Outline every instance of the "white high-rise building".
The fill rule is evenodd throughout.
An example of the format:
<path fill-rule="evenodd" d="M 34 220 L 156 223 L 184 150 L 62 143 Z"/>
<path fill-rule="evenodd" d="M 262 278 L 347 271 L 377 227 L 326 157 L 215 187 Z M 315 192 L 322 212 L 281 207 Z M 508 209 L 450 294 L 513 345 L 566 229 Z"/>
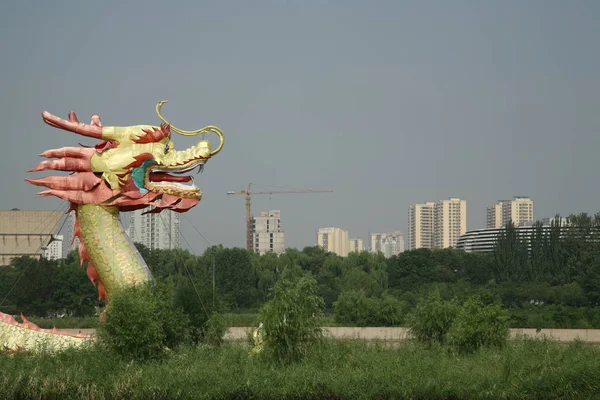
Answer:
<path fill-rule="evenodd" d="M 179 213 L 168 210 L 164 210 L 159 213 L 141 215 L 152 208 L 146 208 L 141 210 L 137 210 L 130 213 L 129 225 L 127 233 L 133 242 L 141 243 L 150 249 L 173 249 L 180 248 L 180 217 Z"/>
<path fill-rule="evenodd" d="M 399 254 L 405 250 L 404 234 L 399 231 L 395 231 L 388 233 L 371 233 L 370 236 L 371 248 L 371 252 L 377 253 L 378 252 L 382 252 L 386 258 Z"/>
<path fill-rule="evenodd" d="M 75 237 L 74 239 L 76 216 L 75 211 L 71 211 L 67 217 L 67 221 L 65 225 L 66 232 L 65 239 L 63 246 L 64 256 L 66 257 L 70 251 L 74 250 L 78 250 L 79 244 L 79 238 Z"/>
<path fill-rule="evenodd" d="M 454 197 L 449 199 L 432 202 L 427 202 L 423 204 L 417 204 L 409 206 L 409 249 L 428 248 L 440 248 L 454 247 L 460 235 L 466 232 L 467 225 L 466 218 L 466 201 Z"/>
<path fill-rule="evenodd" d="M 500 200 L 497 203 L 487 207 L 486 214 L 486 228 L 504 228 L 509 221 L 513 222 L 515 226 L 521 226 L 533 222 L 533 201 L 527 197 L 520 197 L 516 196 L 511 200 Z"/>
<path fill-rule="evenodd" d="M 41 247 L 42 253 L 42 257 L 51 260 L 56 260 L 64 258 L 63 255 L 63 245 L 64 235 L 52 235 L 51 238 L 50 243 L 45 246 Z"/>
<path fill-rule="evenodd" d="M 435 203 L 434 210 L 434 236 L 433 247 L 440 249 L 451 247 L 455 247 L 457 242 L 461 235 L 465 233 L 467 228 L 466 201 L 459 198 L 450 198 L 448 199 L 439 201 Z"/>
<path fill-rule="evenodd" d="M 433 248 L 433 226 L 434 202 L 427 202 L 423 204 L 416 204 L 409 207 L 408 217 L 409 221 L 408 239 L 409 243 L 409 249 L 428 248 Z"/>
<path fill-rule="evenodd" d="M 350 242 L 348 239 L 348 232 L 340 228 L 332 227 L 326 227 L 324 228 L 319 228 L 317 234 L 317 245 L 325 250 L 325 251 L 332 252 L 340 256 L 345 257 L 349 254 L 349 246 Z"/>
<path fill-rule="evenodd" d="M 285 251 L 284 232 L 281 227 L 281 217 L 280 210 L 270 210 L 265 212 L 261 212 L 258 217 L 253 217 L 252 221 L 253 231 L 253 246 L 255 254 L 262 255 L 268 253 L 274 253 L 279 254 Z"/>

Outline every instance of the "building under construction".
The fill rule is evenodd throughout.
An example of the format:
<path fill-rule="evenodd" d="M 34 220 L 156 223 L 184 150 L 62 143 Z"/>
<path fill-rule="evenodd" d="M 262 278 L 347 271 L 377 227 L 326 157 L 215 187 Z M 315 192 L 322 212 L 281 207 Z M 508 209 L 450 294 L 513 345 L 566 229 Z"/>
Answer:
<path fill-rule="evenodd" d="M 43 254 L 47 254 L 49 245 L 57 239 L 56 235 L 58 226 L 64 215 L 64 211 L 42 211 L 20 210 L 15 208 L 11 210 L 0 210 L 0 266 L 9 265 L 11 260 L 16 257 L 27 256 L 39 259 Z"/>

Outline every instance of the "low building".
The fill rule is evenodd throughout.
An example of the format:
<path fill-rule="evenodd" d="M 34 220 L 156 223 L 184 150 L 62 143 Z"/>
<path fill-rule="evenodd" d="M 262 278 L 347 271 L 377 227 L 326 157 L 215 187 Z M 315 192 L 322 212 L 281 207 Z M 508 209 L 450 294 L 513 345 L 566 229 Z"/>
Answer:
<path fill-rule="evenodd" d="M 0 265 L 4 266 L 9 264 L 14 257 L 28 256 L 39 259 L 47 249 L 49 245 L 52 245 L 52 255 L 57 245 L 53 245 L 54 240 L 51 242 L 57 232 L 61 220 L 65 214 L 61 211 L 52 211 L 20 210 L 15 208 L 11 210 L 4 210 L 0 211 Z M 58 258 L 62 258 L 62 246 L 61 253 Z"/>
<path fill-rule="evenodd" d="M 488 253 L 493 251 L 495 247 L 499 237 L 506 228 L 487 228 L 468 231 L 460 237 L 455 248 L 469 252 L 475 252 Z M 562 230 L 567 229 L 567 219 L 562 217 L 560 221 L 557 221 L 553 218 L 547 218 L 540 221 L 542 224 L 542 234 L 548 234 L 552 228 L 554 221 Z M 518 238 L 525 239 L 530 238 L 535 229 L 534 224 L 531 222 L 515 227 Z"/>

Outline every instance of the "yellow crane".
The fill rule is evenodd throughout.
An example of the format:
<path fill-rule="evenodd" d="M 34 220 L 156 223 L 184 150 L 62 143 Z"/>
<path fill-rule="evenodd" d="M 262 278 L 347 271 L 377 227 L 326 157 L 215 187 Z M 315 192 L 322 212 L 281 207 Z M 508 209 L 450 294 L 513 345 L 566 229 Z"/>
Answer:
<path fill-rule="evenodd" d="M 290 190 L 272 191 L 268 191 L 252 192 L 252 183 L 248 183 L 248 190 L 232 191 L 228 191 L 226 195 L 245 195 L 246 215 L 246 245 L 247 249 L 251 251 L 253 250 L 252 237 L 251 201 L 251 195 L 276 194 L 286 194 L 309 193 L 314 193 L 333 192 L 333 190 L 324 190 L 302 189 Z"/>

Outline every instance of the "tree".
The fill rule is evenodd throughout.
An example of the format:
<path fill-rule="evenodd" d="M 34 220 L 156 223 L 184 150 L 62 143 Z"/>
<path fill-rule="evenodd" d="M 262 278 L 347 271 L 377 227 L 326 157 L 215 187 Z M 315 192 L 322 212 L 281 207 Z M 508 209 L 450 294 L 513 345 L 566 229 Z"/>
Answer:
<path fill-rule="evenodd" d="M 312 276 L 305 276 L 295 281 L 291 281 L 283 276 L 275 285 L 272 299 L 265 303 L 260 312 L 260 319 L 263 325 L 261 329 L 264 334 L 264 351 L 266 356 L 278 363 L 293 363 L 301 360 L 308 352 L 310 348 L 321 340 L 323 334 L 319 323 L 324 305 L 323 299 L 318 294 L 318 284 Z"/>

